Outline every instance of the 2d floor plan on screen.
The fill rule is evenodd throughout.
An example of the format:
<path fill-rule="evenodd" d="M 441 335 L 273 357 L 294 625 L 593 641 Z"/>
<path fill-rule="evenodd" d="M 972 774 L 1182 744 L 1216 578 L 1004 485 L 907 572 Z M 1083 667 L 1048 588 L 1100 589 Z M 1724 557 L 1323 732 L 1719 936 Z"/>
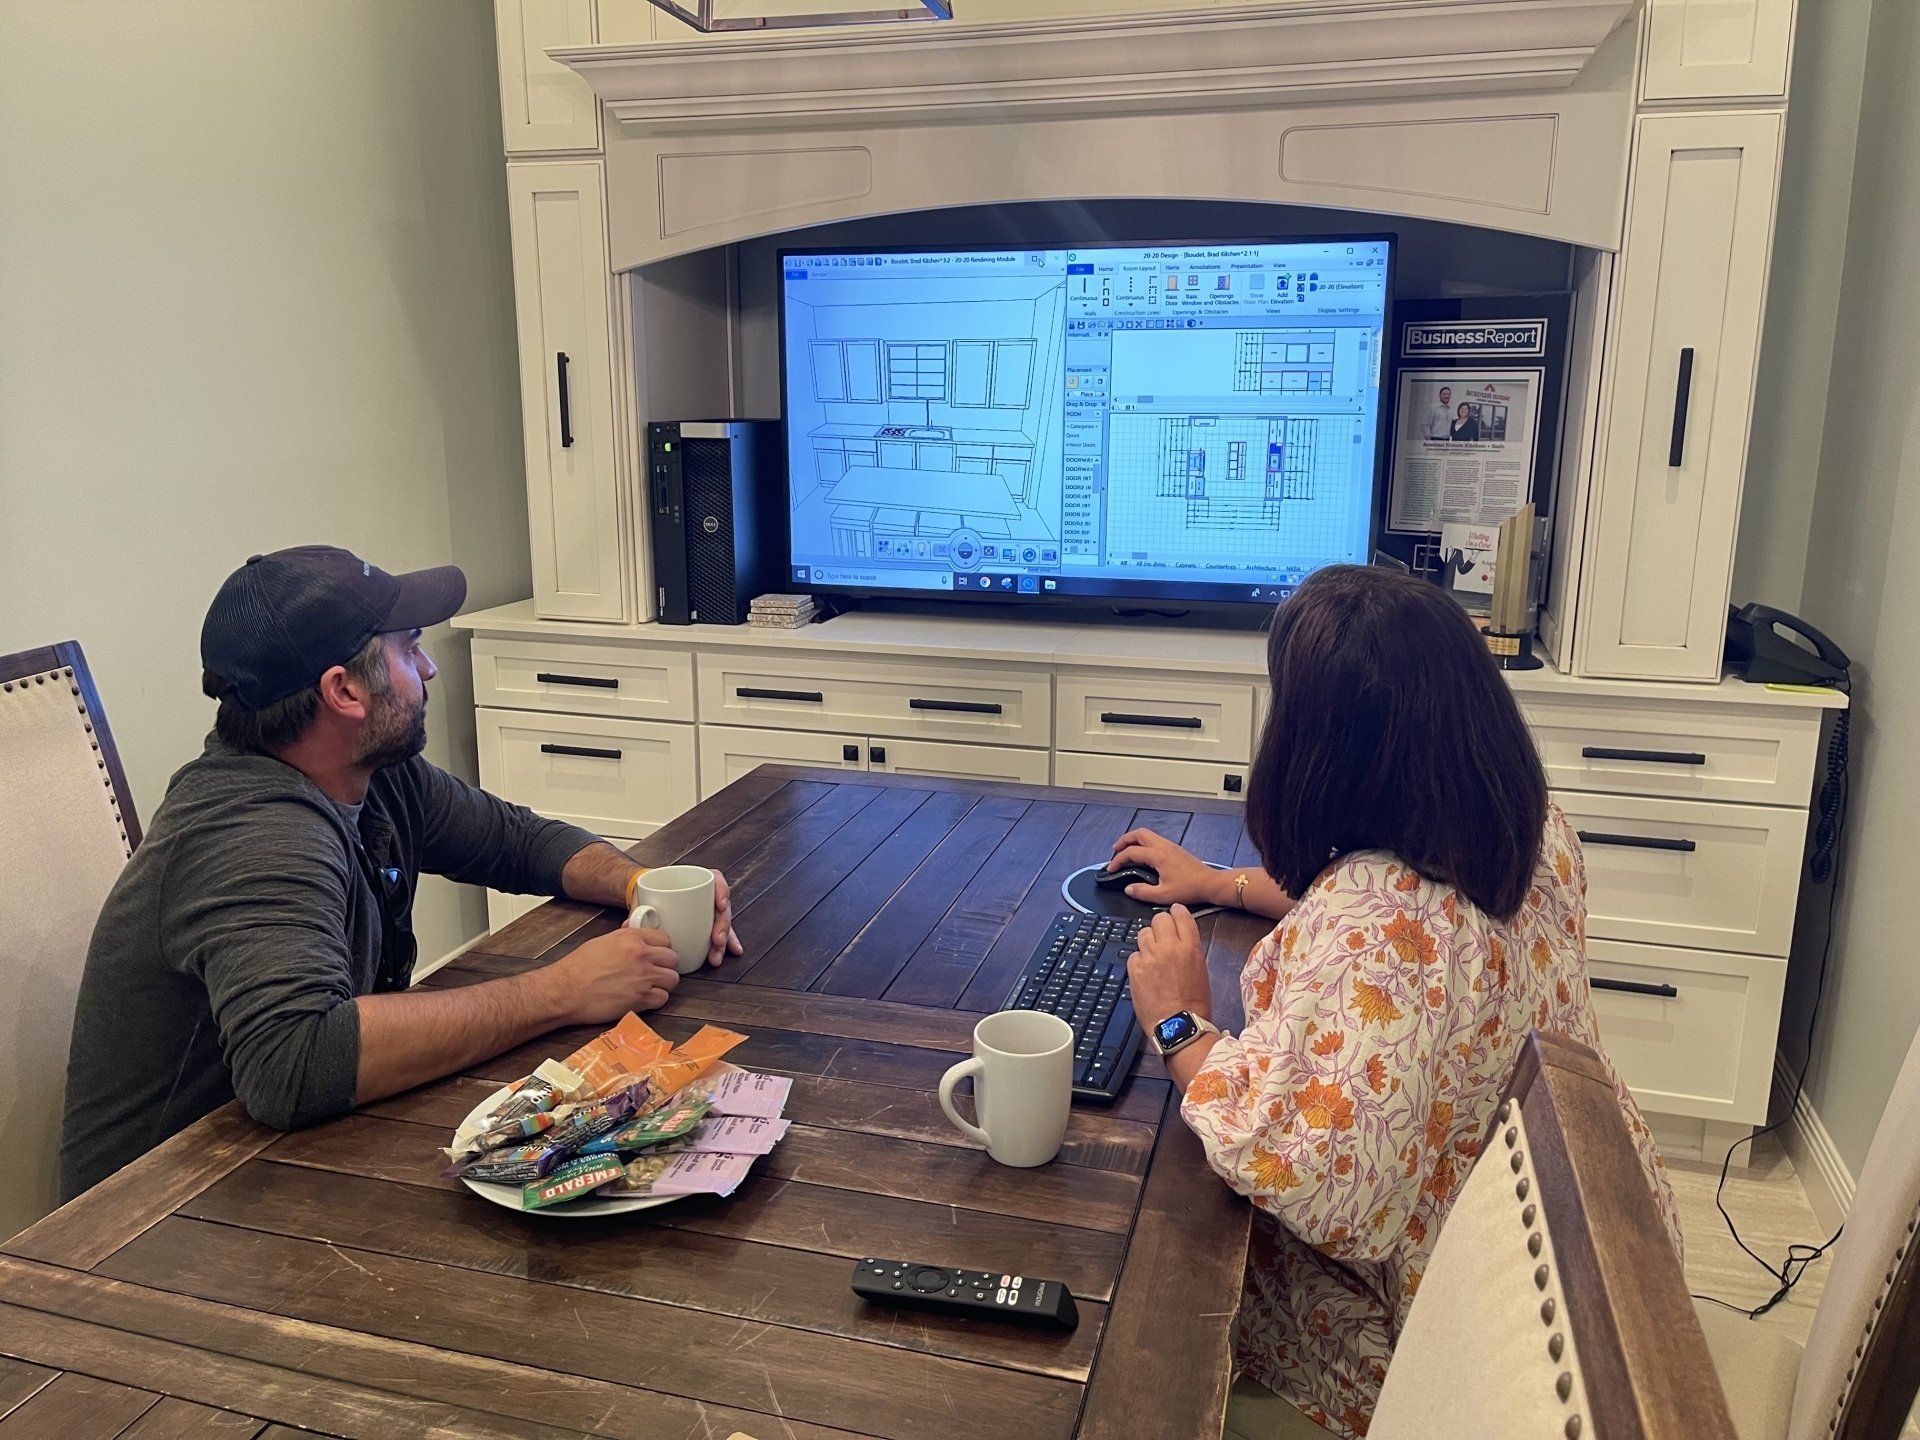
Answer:
<path fill-rule="evenodd" d="M 890 590 L 1000 590 L 1017 594 L 1129 592 L 1130 582 L 1241 591 L 1287 585 L 1323 563 L 1367 558 L 1372 519 L 1388 242 L 1376 240 L 1232 246 L 797 254 L 783 256 L 784 373 L 795 581 Z"/>

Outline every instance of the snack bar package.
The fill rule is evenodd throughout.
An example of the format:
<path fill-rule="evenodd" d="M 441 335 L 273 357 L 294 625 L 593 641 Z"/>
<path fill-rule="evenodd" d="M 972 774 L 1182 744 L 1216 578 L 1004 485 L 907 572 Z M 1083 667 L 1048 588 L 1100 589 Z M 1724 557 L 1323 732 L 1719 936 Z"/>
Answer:
<path fill-rule="evenodd" d="M 567 1106 L 553 1113 L 554 1123 L 532 1143 L 483 1152 L 456 1161 L 448 1175 L 497 1182 L 521 1181 L 549 1173 L 580 1152 L 584 1144 L 628 1124 L 649 1091 L 645 1082 L 639 1082 L 603 1101 Z"/>
<path fill-rule="evenodd" d="M 688 1135 L 705 1119 L 710 1109 L 704 1101 L 676 1106 L 668 1110 L 631 1120 L 612 1131 L 594 1138 L 579 1148 L 582 1154 L 634 1152 Z"/>
<path fill-rule="evenodd" d="M 786 1134 L 792 1123 L 786 1120 L 749 1117 L 714 1117 L 704 1121 L 670 1148 L 680 1152 L 738 1154 L 758 1157 L 769 1153 Z"/>
<path fill-rule="evenodd" d="M 644 1078 L 651 1082 L 656 1097 L 667 1097 L 708 1072 L 727 1052 L 747 1039 L 744 1035 L 707 1025 L 677 1048 L 630 1012 L 615 1026 L 580 1048 L 564 1062 L 568 1068 L 579 1072 L 585 1078 L 584 1098 L 600 1098 Z"/>
<path fill-rule="evenodd" d="M 459 1155 L 483 1148 L 478 1142 L 482 1135 L 500 1126 L 581 1098 L 584 1080 L 580 1074 L 559 1062 L 549 1058 L 530 1075 L 515 1084 L 504 1099 L 490 1111 L 470 1119 L 458 1129 L 448 1153 Z"/>
<path fill-rule="evenodd" d="M 681 1100 L 708 1099 L 714 1115 L 772 1119 L 781 1116 L 793 1083 L 791 1078 L 749 1072 L 729 1065 L 720 1068 L 719 1072 L 697 1083 L 675 1098 Z"/>
<path fill-rule="evenodd" d="M 586 1156 L 568 1161 L 545 1178 L 526 1184 L 522 1192 L 522 1209 L 534 1210 L 581 1198 L 622 1178 L 625 1168 L 616 1157 Z"/>
<path fill-rule="evenodd" d="M 699 1194 L 730 1195 L 744 1179 L 756 1156 L 728 1154 L 683 1153 L 671 1156 L 649 1155 L 633 1160 L 625 1166 L 623 1177 L 606 1188 L 606 1194 L 666 1196 L 682 1196 Z"/>

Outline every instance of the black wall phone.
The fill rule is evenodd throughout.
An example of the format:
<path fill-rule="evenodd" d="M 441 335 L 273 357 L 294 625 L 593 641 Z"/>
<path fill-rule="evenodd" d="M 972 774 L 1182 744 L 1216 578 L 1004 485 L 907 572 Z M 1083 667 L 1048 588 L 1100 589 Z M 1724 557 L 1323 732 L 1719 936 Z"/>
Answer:
<path fill-rule="evenodd" d="M 1850 658 L 1827 636 L 1803 620 L 1767 605 L 1751 604 L 1731 609 L 1724 657 L 1733 674 L 1749 683 L 1824 686 L 1851 694 Z M 1824 884 L 1832 874 L 1845 805 L 1851 707 L 1833 714 L 1827 745 L 1827 769 L 1815 799 L 1813 838 L 1808 857 L 1808 872 L 1816 882 Z M 1796 636 L 1811 646 L 1810 650 L 1789 636 Z"/>
<path fill-rule="evenodd" d="M 1827 686 L 1846 690 L 1851 660 L 1831 639 L 1803 620 L 1775 608 L 1757 603 L 1731 609 L 1724 657 L 1733 673 L 1749 683 Z M 1798 644 L 1791 636 L 1797 636 L 1807 644 Z"/>

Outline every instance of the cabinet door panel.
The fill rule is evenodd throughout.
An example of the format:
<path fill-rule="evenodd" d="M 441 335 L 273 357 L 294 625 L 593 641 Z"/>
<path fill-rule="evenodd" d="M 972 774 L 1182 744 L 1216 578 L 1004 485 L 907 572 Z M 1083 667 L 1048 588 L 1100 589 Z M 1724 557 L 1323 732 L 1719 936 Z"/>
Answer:
<path fill-rule="evenodd" d="M 612 375 L 610 300 L 600 164 L 596 161 L 509 163 L 508 180 L 535 607 L 541 618 L 620 621 L 629 617 L 630 555 L 623 541 Z"/>
<path fill-rule="evenodd" d="M 1608 367 L 1614 377 L 1611 413 L 1586 575 L 1583 671 L 1606 677 L 1711 681 L 1719 679 L 1737 519 L 1744 474 L 1772 230 L 1781 117 L 1772 111 L 1735 114 L 1653 116 L 1640 121 L 1627 232 Z"/>
<path fill-rule="evenodd" d="M 595 42 L 594 0 L 494 0 L 504 144 L 507 153 L 599 150 L 601 141 L 595 93 L 580 76 L 546 56 L 547 49 L 589 45 Z"/>
<path fill-rule="evenodd" d="M 1647 64 L 1643 81 L 1643 97 L 1650 101 L 1785 96 L 1788 78 L 1789 54 L 1794 22 L 1794 0 L 1649 0 Z"/>

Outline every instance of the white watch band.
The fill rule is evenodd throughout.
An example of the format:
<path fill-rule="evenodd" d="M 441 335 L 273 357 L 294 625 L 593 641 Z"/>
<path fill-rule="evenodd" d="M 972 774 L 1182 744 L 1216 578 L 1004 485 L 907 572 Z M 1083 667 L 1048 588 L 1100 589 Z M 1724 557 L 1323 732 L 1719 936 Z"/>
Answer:
<path fill-rule="evenodd" d="M 1148 1037 L 1156 1052 L 1163 1057 L 1172 1054 L 1196 1041 L 1206 1034 L 1222 1034 L 1221 1028 L 1208 1020 L 1189 1011 L 1175 1012 L 1175 1016 L 1184 1015 L 1195 1027 L 1194 1033 L 1171 1047 L 1162 1047 L 1157 1035 L 1157 1026 L 1150 1030 Z"/>

